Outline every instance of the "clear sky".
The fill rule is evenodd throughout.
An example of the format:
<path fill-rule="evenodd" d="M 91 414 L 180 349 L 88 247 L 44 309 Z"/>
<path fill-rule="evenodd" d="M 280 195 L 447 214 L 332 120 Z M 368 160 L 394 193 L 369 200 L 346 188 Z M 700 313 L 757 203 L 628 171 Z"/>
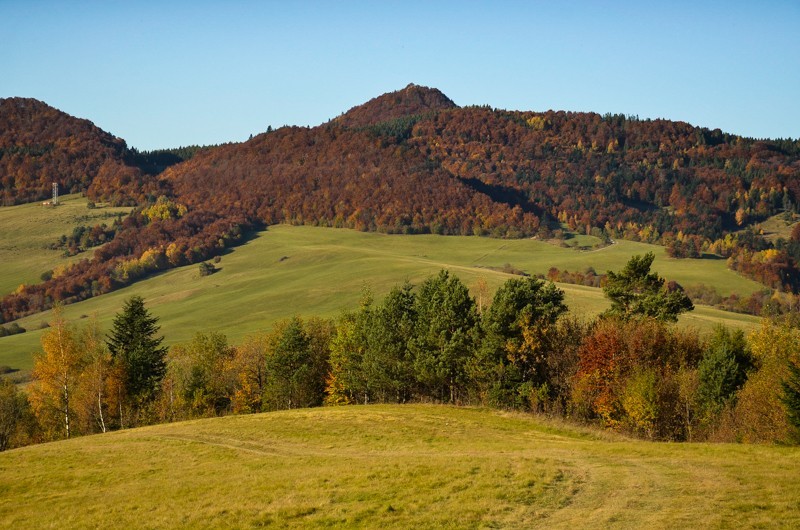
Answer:
<path fill-rule="evenodd" d="M 378 95 L 413 83 L 439 88 L 459 105 L 482 105 L 517 110 L 560 110 L 609 112 L 678 120 L 752 137 L 800 137 L 800 0 L 772 1 L 518 1 L 259 1 L 75 1 L 0 0 L 0 97 L 34 97 L 75 116 L 88 119 L 140 149 L 239 141 L 270 126 L 320 124 Z"/>

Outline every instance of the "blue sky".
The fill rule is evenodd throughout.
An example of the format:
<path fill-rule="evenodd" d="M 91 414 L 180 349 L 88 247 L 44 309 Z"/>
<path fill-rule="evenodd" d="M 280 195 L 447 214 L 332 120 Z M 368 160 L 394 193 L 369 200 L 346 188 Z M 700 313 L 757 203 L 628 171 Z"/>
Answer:
<path fill-rule="evenodd" d="M 800 137 L 800 1 L 654 2 L 369 1 L 183 2 L 63 2 L 0 0 L 0 97 L 21 96 L 37 98 L 72 115 L 88 119 L 140 149 L 244 140 L 272 125 L 318 125 L 375 96 L 413 83 L 439 88 L 459 105 L 482 105 L 517 110 L 566 110 L 636 114 L 643 118 L 667 118 L 753 137 Z"/>

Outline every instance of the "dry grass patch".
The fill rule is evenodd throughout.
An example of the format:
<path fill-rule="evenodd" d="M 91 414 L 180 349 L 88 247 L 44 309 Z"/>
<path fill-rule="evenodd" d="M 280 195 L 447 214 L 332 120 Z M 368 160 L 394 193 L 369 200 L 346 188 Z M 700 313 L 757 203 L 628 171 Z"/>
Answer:
<path fill-rule="evenodd" d="M 544 526 L 557 528 L 796 527 L 800 524 L 800 456 L 795 448 L 639 442 L 523 415 L 478 409 L 423 405 L 310 409 L 163 425 L 31 447 L 0 454 L 0 521 L 7 527 L 174 527 L 207 528 L 269 526 L 281 528 L 336 527 L 371 528 L 525 528 Z"/>

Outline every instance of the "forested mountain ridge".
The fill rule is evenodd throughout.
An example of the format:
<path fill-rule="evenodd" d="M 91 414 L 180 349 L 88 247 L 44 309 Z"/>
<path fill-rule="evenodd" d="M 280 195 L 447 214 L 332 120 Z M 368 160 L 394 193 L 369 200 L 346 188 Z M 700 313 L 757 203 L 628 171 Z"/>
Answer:
<path fill-rule="evenodd" d="M 189 208 L 208 209 L 226 217 L 236 212 L 258 223 L 290 222 L 391 232 L 491 235 L 497 237 L 551 236 L 562 227 L 607 238 L 622 238 L 666 245 L 674 257 L 698 257 L 706 251 L 731 259 L 731 267 L 771 287 L 796 291 L 800 285 L 796 264 L 800 254 L 798 241 L 768 244 L 753 233 L 739 231 L 778 212 L 796 213 L 800 189 L 800 142 L 792 140 L 754 140 L 668 120 L 641 120 L 636 117 L 549 111 L 543 113 L 495 110 L 487 107 L 458 107 L 438 90 L 411 85 L 403 89 L 374 99 L 325 124 L 312 128 L 286 127 L 222 149 L 210 151 L 185 164 L 172 167 L 160 177 Z"/>
<path fill-rule="evenodd" d="M 132 204 L 146 199 L 146 193 L 155 189 L 155 181 L 148 178 L 134 162 L 125 141 L 100 129 L 88 120 L 76 118 L 35 99 L 14 97 L 0 100 L 0 195 L 3 206 L 40 200 L 51 196 L 53 182 L 58 182 L 61 193 L 89 192 L 111 198 L 120 203 L 127 202 Z M 121 196 L 118 187 L 118 183 L 125 183 L 129 189 L 140 190 L 135 196 Z"/>
<path fill-rule="evenodd" d="M 456 104 L 438 89 L 409 84 L 406 88 L 379 96 L 361 105 L 355 107 L 333 120 L 337 124 L 349 127 L 364 127 L 395 119 L 437 111 L 458 108 Z"/>
<path fill-rule="evenodd" d="M 563 227 L 608 238 L 623 238 L 665 244 L 677 258 L 711 252 L 730 258 L 732 267 L 772 287 L 797 291 L 800 283 L 796 262 L 800 257 L 800 234 L 790 242 L 768 243 L 754 233 L 736 233 L 753 222 L 781 212 L 794 213 L 800 200 L 800 142 L 792 140 L 754 140 L 673 121 L 589 113 L 510 111 L 481 107 L 459 107 L 437 89 L 410 85 L 404 89 L 377 97 L 318 127 L 285 127 L 259 135 L 246 142 L 199 151 L 189 160 L 171 166 L 155 177 L 153 165 L 147 166 L 120 142 L 112 143 L 122 155 L 116 171 L 98 172 L 86 190 L 93 200 L 136 200 L 141 208 L 128 219 L 114 241 L 96 252 L 95 257 L 59 278 L 6 297 L 0 306 L 5 320 L 46 307 L 54 301 L 80 299 L 124 285 L 151 271 L 204 260 L 238 241 L 249 228 L 282 222 L 344 227 L 393 233 L 431 233 L 550 238 Z"/>

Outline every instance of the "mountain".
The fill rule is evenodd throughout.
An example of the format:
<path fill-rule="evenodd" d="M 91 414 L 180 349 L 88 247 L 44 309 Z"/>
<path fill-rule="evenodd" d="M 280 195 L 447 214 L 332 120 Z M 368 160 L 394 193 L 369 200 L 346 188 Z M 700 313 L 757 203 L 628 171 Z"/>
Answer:
<path fill-rule="evenodd" d="M 98 128 L 90 121 L 73 117 L 38 100 L 27 98 L 0 98 L 0 201 L 6 205 L 42 200 L 52 195 L 52 182 L 57 182 L 61 193 L 88 192 L 93 195 L 102 195 L 120 202 L 135 203 L 145 199 L 147 192 L 155 190 L 155 181 L 151 179 L 131 160 L 132 154 L 123 140 Z M 137 190 L 132 195 L 122 190 Z"/>
<path fill-rule="evenodd" d="M 488 233 L 500 236 L 545 235 L 562 224 L 580 232 L 596 229 L 615 237 L 661 242 L 666 238 L 689 235 L 711 241 L 781 211 L 795 209 L 800 197 L 800 144 L 795 141 L 765 141 L 744 138 L 668 120 L 640 120 L 634 117 L 564 112 L 510 112 L 481 107 L 460 108 L 438 90 L 413 85 L 374 99 L 317 128 L 285 128 L 196 158 L 191 164 L 177 165 L 163 174 L 161 179 L 173 187 L 177 198 L 196 208 L 245 210 L 253 220 L 343 225 L 370 230 L 458 233 Z"/>
<path fill-rule="evenodd" d="M 457 105 L 439 90 L 416 85 L 412 83 L 402 90 L 389 93 L 379 96 L 362 105 L 354 107 L 344 114 L 334 120 L 337 124 L 349 127 L 363 127 L 387 121 L 410 116 L 457 108 Z"/>
<path fill-rule="evenodd" d="M 498 235 L 507 235 L 512 230 L 531 235 L 538 228 L 538 217 L 510 205 L 495 201 L 449 173 L 424 152 L 375 129 L 353 129 L 332 124 L 311 129 L 291 127 L 260 135 L 245 143 L 227 146 L 199 154 L 189 161 L 166 170 L 160 177 L 173 191 L 176 199 L 192 210 L 206 210 L 226 217 L 242 215 L 255 224 L 270 224 L 282 222 L 350 227 L 363 230 L 410 233 L 432 232 L 446 234 L 471 234 L 475 231 L 494 232 Z"/>
<path fill-rule="evenodd" d="M 45 308 L 49 300 L 76 300 L 121 286 L 153 271 L 207 259 L 241 240 L 248 229 L 276 223 L 308 224 L 393 233 L 429 233 L 551 238 L 569 230 L 609 239 L 621 238 L 664 244 L 675 257 L 714 253 L 730 258 L 731 267 L 769 286 L 795 292 L 800 291 L 800 241 L 772 243 L 745 227 L 778 213 L 792 214 L 800 203 L 800 142 L 793 140 L 755 140 L 669 120 L 641 120 L 632 116 L 556 111 L 539 112 L 494 110 L 488 107 L 458 107 L 439 90 L 415 85 L 377 97 L 316 128 L 286 127 L 259 135 L 246 142 L 207 149 L 153 177 L 138 167 L 123 143 L 82 120 L 76 120 L 31 100 L 4 102 L 4 107 L 40 109 L 30 115 L 45 115 L 64 126 L 42 126 L 48 120 L 22 119 L 9 123 L 6 137 L 33 139 L 4 143 L 24 152 L 21 168 L 74 142 L 72 129 L 82 130 L 82 153 L 95 153 L 74 167 L 86 167 L 86 178 L 72 186 L 88 185 L 89 197 L 117 202 L 134 199 L 151 209 L 130 216 L 115 240 L 95 252 L 95 258 L 59 278 L 6 297 L 0 305 L 5 320 Z M 31 180 L 38 180 L 41 195 L 42 171 L 31 171 Z M 88 160 L 103 160 L 97 170 Z"/>

